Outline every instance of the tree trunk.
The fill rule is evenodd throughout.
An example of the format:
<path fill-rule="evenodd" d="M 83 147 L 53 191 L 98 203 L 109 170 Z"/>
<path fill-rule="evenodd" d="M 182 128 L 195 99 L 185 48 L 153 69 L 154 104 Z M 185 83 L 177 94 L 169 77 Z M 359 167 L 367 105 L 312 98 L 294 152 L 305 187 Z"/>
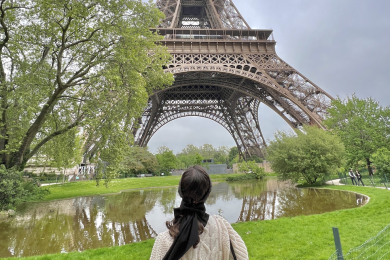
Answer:
<path fill-rule="evenodd" d="M 14 165 L 18 167 L 21 170 L 23 167 L 24 159 L 25 154 L 26 156 L 26 152 L 30 146 L 31 143 L 34 139 L 39 130 L 42 126 L 44 123 L 46 119 L 46 117 L 52 107 L 55 103 L 58 96 L 62 93 L 63 93 L 64 89 L 58 88 L 57 88 L 47 102 L 43 107 L 40 113 L 34 122 L 30 127 L 27 132 L 22 141 L 22 144 L 19 149 L 15 154 L 11 167 Z"/>
<path fill-rule="evenodd" d="M 369 176 L 373 176 L 373 171 L 371 166 L 371 162 L 369 158 L 366 158 L 367 164 L 369 175 Z"/>

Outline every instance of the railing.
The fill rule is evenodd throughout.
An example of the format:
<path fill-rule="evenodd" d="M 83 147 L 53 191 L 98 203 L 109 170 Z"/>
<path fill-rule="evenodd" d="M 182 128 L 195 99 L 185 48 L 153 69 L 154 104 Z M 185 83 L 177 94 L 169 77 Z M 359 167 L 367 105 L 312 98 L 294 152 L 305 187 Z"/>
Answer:
<path fill-rule="evenodd" d="M 389 180 L 386 175 L 382 176 L 376 174 L 374 175 L 365 174 L 361 173 L 362 175 L 362 182 L 358 182 L 359 187 L 360 186 L 364 184 L 364 186 L 369 186 L 379 188 L 384 188 L 390 190 L 390 185 Z M 339 174 L 340 183 L 346 185 L 355 185 L 357 184 L 353 184 L 351 178 L 345 173 L 343 174 Z"/>
<path fill-rule="evenodd" d="M 230 29 L 187 29 L 183 28 L 179 29 L 153 28 L 150 30 L 164 36 L 164 41 L 173 41 L 177 40 L 182 41 L 238 41 L 267 42 L 274 42 L 272 30 L 252 30 Z"/>
<path fill-rule="evenodd" d="M 374 237 L 373 237 L 368 240 L 362 245 L 355 248 L 350 249 L 347 254 L 343 255 L 339 236 L 338 235 L 338 229 L 334 227 L 334 240 L 335 238 L 336 251 L 332 254 L 328 260 L 355 260 L 362 259 L 373 260 L 390 259 L 390 223 L 381 231 Z M 337 229 L 337 232 L 335 232 L 335 229 Z"/>

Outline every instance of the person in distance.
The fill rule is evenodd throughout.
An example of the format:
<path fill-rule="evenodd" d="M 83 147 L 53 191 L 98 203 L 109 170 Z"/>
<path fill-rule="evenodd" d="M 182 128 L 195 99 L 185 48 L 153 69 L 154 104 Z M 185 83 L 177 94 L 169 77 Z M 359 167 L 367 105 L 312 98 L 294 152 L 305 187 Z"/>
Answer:
<path fill-rule="evenodd" d="M 212 183 L 208 173 L 200 166 L 196 165 L 187 169 L 183 174 L 179 183 L 178 192 L 182 199 L 180 207 L 174 209 L 174 220 L 165 222 L 168 230 L 159 234 L 156 238 L 150 258 L 150 260 L 245 260 L 249 259 L 247 249 L 244 242 L 240 236 L 223 217 L 215 215 L 209 216 L 206 212 L 205 203 L 211 191 Z"/>

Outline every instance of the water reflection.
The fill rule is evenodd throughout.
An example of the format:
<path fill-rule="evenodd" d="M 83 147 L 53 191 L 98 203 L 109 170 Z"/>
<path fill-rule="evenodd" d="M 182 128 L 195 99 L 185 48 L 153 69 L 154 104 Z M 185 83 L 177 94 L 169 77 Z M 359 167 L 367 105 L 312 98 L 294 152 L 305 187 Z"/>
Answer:
<path fill-rule="evenodd" d="M 41 203 L 31 203 L 22 205 L 18 210 L 18 214 L 15 218 L 0 222 L 0 257 L 19 256 L 25 256 L 72 251 L 126 244 L 144 240 L 154 237 L 166 229 L 164 223 L 172 218 L 173 207 L 180 205 L 180 198 L 177 194 L 177 188 L 142 190 L 106 196 L 80 197 L 73 199 Z M 366 197 L 357 194 L 332 190 L 302 189 L 293 188 L 289 183 L 272 180 L 258 182 L 222 183 L 215 184 L 206 205 L 209 214 L 221 214 L 230 222 L 272 219 L 282 217 L 316 214 L 339 209 L 356 207 L 366 202 Z"/>

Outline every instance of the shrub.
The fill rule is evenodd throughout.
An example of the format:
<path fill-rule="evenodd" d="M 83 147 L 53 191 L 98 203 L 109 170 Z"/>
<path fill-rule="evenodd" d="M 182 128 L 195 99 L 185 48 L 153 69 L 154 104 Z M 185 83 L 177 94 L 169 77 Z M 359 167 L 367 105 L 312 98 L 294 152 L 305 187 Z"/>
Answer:
<path fill-rule="evenodd" d="M 294 133 L 288 133 L 278 132 L 267 148 L 267 160 L 271 162 L 273 170 L 278 173 L 279 180 L 291 180 L 296 183 L 303 177 L 307 183 L 312 185 L 318 180 L 335 173 L 337 169 L 343 165 L 345 152 L 344 147 L 339 137 L 336 136 L 315 126 L 304 126 L 302 131 L 298 130 Z"/>
<path fill-rule="evenodd" d="M 35 200 L 42 199 L 45 195 L 49 193 L 49 190 L 44 188 L 40 188 L 31 180 L 24 181 L 22 177 L 23 173 L 17 171 L 13 168 L 7 170 L 4 165 L 0 165 L 0 210 L 4 210 L 8 209 L 13 208 L 19 203 L 31 200 Z"/>
<path fill-rule="evenodd" d="M 266 174 L 263 168 L 258 166 L 256 162 L 254 161 L 249 161 L 247 162 L 243 162 L 238 164 L 239 171 L 245 173 L 245 175 L 238 176 L 234 177 L 229 177 L 225 180 L 230 181 L 237 181 L 246 180 L 257 179 L 261 179 L 266 176 Z"/>
<path fill-rule="evenodd" d="M 228 177 L 227 176 L 226 181 L 242 181 L 247 180 L 260 179 L 257 174 L 251 173 L 247 173 L 239 176 L 232 177 Z"/>
<path fill-rule="evenodd" d="M 23 192 L 22 182 L 22 178 L 20 173 L 13 168 L 11 169 L 6 169 L 4 165 L 0 165 L 0 209 L 2 210 L 10 208 L 16 204 L 20 199 Z"/>

